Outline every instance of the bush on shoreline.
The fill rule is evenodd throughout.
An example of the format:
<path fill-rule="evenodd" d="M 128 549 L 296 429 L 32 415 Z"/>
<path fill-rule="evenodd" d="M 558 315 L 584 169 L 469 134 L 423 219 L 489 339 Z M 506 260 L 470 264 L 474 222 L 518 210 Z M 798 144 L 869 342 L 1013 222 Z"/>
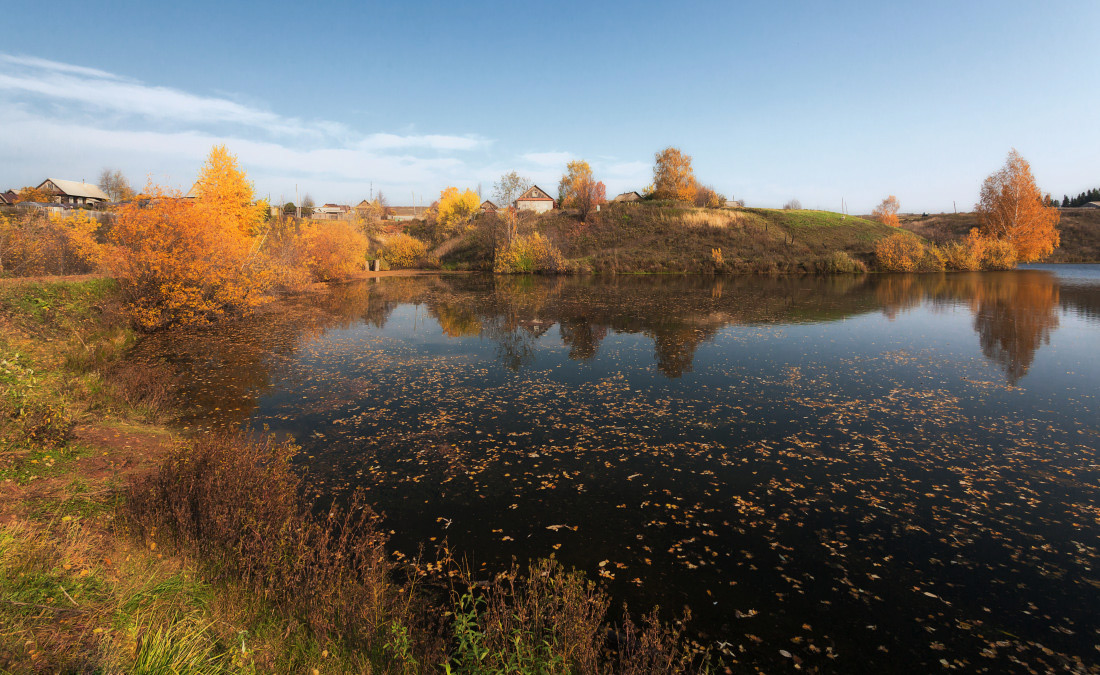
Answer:
<path fill-rule="evenodd" d="M 496 250 L 493 271 L 499 273 L 519 274 L 530 273 L 559 273 L 565 270 L 565 263 L 560 251 L 541 233 L 536 232 L 529 235 L 518 235 Z"/>

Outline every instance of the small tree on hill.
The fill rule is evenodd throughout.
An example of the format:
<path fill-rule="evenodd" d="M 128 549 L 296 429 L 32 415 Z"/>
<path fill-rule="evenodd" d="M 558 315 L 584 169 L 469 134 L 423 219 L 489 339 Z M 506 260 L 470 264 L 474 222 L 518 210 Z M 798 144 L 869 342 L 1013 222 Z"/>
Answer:
<path fill-rule="evenodd" d="M 528 189 L 532 186 L 531 180 L 520 175 L 515 170 L 501 176 L 500 180 L 494 185 L 493 195 L 499 207 L 506 208 L 512 205 L 514 201 Z"/>
<path fill-rule="evenodd" d="M 893 195 L 888 195 L 872 212 L 872 216 L 883 224 L 895 227 L 900 226 L 900 221 L 897 214 L 900 207 L 898 199 Z"/>
<path fill-rule="evenodd" d="M 790 200 L 785 204 L 784 203 L 783 209 L 788 210 L 799 210 L 803 208 L 799 200 L 795 198 Z"/>
<path fill-rule="evenodd" d="M 480 204 L 480 199 L 476 193 L 468 189 L 460 193 L 457 187 L 448 187 L 442 191 L 436 207 L 436 218 L 441 234 L 450 235 L 469 223 L 478 211 Z"/>
<path fill-rule="evenodd" d="M 98 182 L 98 187 L 106 193 L 112 202 L 119 202 L 132 199 L 135 194 L 128 181 L 119 169 L 113 170 L 109 168 L 103 168 L 100 174 Z"/>
<path fill-rule="evenodd" d="M 692 158 L 675 147 L 669 147 L 655 154 L 653 194 L 656 199 L 671 199 L 690 202 L 694 201 L 697 185 L 692 166 Z"/>
<path fill-rule="evenodd" d="M 558 189 L 559 202 L 563 208 L 572 208 L 577 210 L 582 220 L 587 221 L 589 216 L 598 206 L 606 201 L 606 189 L 603 183 L 595 180 L 589 165 L 586 161 L 576 160 L 568 163 L 566 173 L 562 176 Z"/>
<path fill-rule="evenodd" d="M 1014 148 L 1009 153 L 1004 166 L 986 179 L 982 186 L 980 200 L 975 208 L 983 235 L 1009 242 L 1013 247 L 1019 262 L 1031 262 L 1046 257 L 1060 244 L 1060 238 L 1057 227 L 1060 217 L 1057 209 L 1043 204 L 1042 196 L 1036 185 L 1028 164 Z"/>

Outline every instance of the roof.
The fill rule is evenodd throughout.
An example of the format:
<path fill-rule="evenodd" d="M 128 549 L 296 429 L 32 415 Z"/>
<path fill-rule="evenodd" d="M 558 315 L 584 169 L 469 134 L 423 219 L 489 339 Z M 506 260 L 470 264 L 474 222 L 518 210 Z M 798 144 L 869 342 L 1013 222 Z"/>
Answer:
<path fill-rule="evenodd" d="M 391 207 L 387 210 L 394 216 L 419 216 L 426 210 L 422 207 L 412 206 L 397 206 Z"/>
<path fill-rule="evenodd" d="M 625 192 L 618 195 L 611 201 L 615 202 L 630 201 L 634 201 L 642 199 L 641 195 L 635 191 L 628 191 L 630 192 Z"/>
<path fill-rule="evenodd" d="M 498 209 L 496 204 L 490 200 L 486 200 L 482 202 L 479 208 L 483 209 L 488 208 L 494 209 L 494 210 Z"/>
<path fill-rule="evenodd" d="M 69 196 L 98 199 L 106 201 L 110 201 L 110 199 L 98 186 L 81 182 L 48 178 L 37 187 L 41 188 L 46 182 L 50 182 L 57 186 L 65 195 Z"/>
<path fill-rule="evenodd" d="M 536 185 L 532 185 L 529 189 L 524 192 L 516 201 L 553 201 L 553 199 L 543 190 Z"/>
<path fill-rule="evenodd" d="M 1088 208 L 1100 208 L 1100 201 L 1095 201 L 1093 202 L 1089 202 L 1082 205 L 1083 207 Z"/>

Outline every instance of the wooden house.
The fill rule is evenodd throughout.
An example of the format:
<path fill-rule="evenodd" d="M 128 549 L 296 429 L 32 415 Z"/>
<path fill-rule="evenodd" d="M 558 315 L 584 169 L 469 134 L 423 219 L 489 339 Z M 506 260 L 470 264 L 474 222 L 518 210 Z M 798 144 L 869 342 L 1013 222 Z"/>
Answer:
<path fill-rule="evenodd" d="M 618 195 L 611 200 L 613 202 L 634 202 L 642 200 L 642 196 L 636 191 L 631 191 L 629 192 L 625 192 Z"/>
<path fill-rule="evenodd" d="M 547 212 L 555 208 L 555 201 L 544 191 L 536 185 L 534 185 L 524 192 L 516 201 L 515 205 L 518 210 L 527 210 L 539 213 Z"/>
<path fill-rule="evenodd" d="M 493 202 L 489 200 L 484 200 L 479 208 L 481 212 L 486 213 L 494 213 L 499 209 Z"/>
<path fill-rule="evenodd" d="M 409 221 L 421 218 L 425 210 L 425 207 L 407 206 L 389 207 L 386 219 L 397 221 Z"/>
<path fill-rule="evenodd" d="M 9 190 L 0 194 L 0 204 L 5 205 L 11 205 L 17 203 L 19 199 L 19 195 L 13 190 Z"/>
<path fill-rule="evenodd" d="M 73 181 L 47 178 L 36 188 L 51 195 L 51 201 L 55 203 L 77 205 L 95 205 L 105 203 L 110 201 L 109 197 L 96 185 Z"/>

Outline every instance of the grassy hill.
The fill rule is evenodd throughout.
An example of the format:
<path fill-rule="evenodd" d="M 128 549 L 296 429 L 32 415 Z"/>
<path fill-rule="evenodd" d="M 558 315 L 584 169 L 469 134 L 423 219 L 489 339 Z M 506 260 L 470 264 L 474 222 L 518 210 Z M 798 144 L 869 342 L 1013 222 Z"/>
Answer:
<path fill-rule="evenodd" d="M 876 240 L 893 232 L 892 228 L 864 219 L 825 211 L 752 209 L 698 209 L 670 203 L 607 204 L 594 220 L 584 224 L 568 211 L 553 211 L 525 224 L 526 228 L 541 231 L 558 247 L 575 271 L 602 273 L 806 273 L 847 270 L 841 268 L 870 263 Z M 477 267 L 489 251 L 477 248 L 472 240 L 469 246 L 455 248 L 442 262 Z M 715 250 L 721 250 L 721 263 L 716 260 Z"/>
<path fill-rule="evenodd" d="M 1061 235 L 1061 245 L 1046 262 L 1059 263 L 1084 262 L 1100 262 L 1100 209 L 1060 209 L 1061 219 L 1058 227 Z M 973 213 L 939 214 L 926 216 L 906 215 L 901 216 L 901 227 L 922 236 L 939 245 L 960 239 L 966 236 L 970 229 L 978 227 L 977 215 Z"/>

